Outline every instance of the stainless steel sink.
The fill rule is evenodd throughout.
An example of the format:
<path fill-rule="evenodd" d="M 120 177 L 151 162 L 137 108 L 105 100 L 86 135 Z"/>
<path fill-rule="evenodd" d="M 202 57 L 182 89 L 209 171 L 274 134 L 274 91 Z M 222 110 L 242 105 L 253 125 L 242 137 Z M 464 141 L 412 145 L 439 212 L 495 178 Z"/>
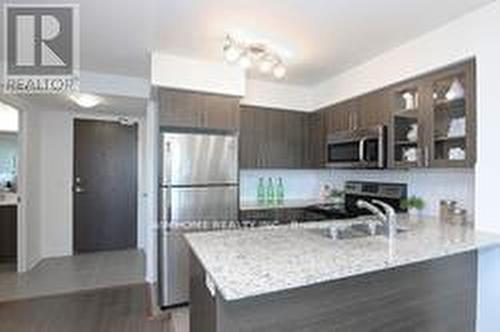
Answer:
<path fill-rule="evenodd" d="M 377 223 L 363 222 L 346 225 L 336 225 L 325 228 L 311 229 L 310 232 L 317 234 L 336 240 L 343 240 L 352 239 L 375 236 L 382 235 L 386 234 L 384 227 L 380 224 Z M 397 227 L 397 233 L 403 233 L 409 231 L 409 229 L 401 227 Z"/>

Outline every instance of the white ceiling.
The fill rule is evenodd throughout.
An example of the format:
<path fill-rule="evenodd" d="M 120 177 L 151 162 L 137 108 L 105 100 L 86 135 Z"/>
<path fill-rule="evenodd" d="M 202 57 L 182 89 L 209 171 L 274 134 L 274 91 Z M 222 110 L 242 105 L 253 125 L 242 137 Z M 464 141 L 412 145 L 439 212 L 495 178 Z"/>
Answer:
<path fill-rule="evenodd" d="M 37 110 L 48 110 L 68 112 L 72 112 L 76 114 L 85 114 L 99 116 L 118 116 L 141 117 L 145 115 L 147 100 L 142 98 L 126 97 L 120 96 L 98 95 L 102 102 L 95 107 L 90 109 L 86 109 L 79 106 L 72 101 L 69 96 L 65 94 L 43 95 L 16 95 L 10 94 L 6 95 L 0 92 L 0 105 L 5 104 L 19 109 L 30 108 Z"/>
<path fill-rule="evenodd" d="M 227 31 L 236 31 L 271 42 L 274 46 L 288 51 L 292 54 L 288 61 L 288 74 L 284 82 L 292 84 L 307 85 L 315 84 L 361 63 L 389 49 L 397 46 L 493 0 L 306 0 L 198 0 L 74 0 L 70 1 L 52 0 L 46 3 L 79 3 L 81 27 L 81 69 L 109 73 L 149 77 L 149 55 L 151 51 L 160 51 L 177 55 L 208 60 L 222 61 L 221 45 Z M 0 3 L 40 3 L 40 0 L 0 0 Z M 266 78 L 250 72 L 253 78 Z"/>

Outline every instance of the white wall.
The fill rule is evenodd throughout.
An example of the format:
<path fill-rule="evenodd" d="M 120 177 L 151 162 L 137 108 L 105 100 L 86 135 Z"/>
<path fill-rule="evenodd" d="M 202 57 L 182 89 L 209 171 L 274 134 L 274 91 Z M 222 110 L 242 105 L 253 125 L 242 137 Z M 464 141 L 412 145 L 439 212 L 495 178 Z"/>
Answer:
<path fill-rule="evenodd" d="M 146 217 L 146 244 L 145 248 L 146 256 L 146 280 L 150 283 L 154 283 L 157 279 L 157 226 L 157 215 L 158 206 L 157 202 L 158 192 L 158 153 L 159 139 L 158 106 L 152 97 L 148 102 L 146 118 L 146 139 L 146 149 L 145 153 L 146 157 L 145 170 L 148 175 L 145 189 L 146 209 L 145 213 Z"/>
<path fill-rule="evenodd" d="M 73 233 L 72 216 L 72 189 L 71 191 L 73 172 L 73 114 L 67 111 L 55 110 L 44 110 L 38 109 L 34 110 L 40 114 L 40 128 L 41 136 L 40 143 L 41 159 L 39 173 L 41 184 L 41 241 L 43 257 L 51 257 L 71 255 L 73 251 L 72 240 Z"/>
<path fill-rule="evenodd" d="M 478 272 L 480 277 L 478 281 L 478 317 L 477 332 L 496 332 L 499 330 L 500 322 L 500 308 L 498 300 L 500 297 L 500 288 L 498 284 L 500 279 L 500 248 L 493 248 L 484 250 L 480 254 Z"/>
<path fill-rule="evenodd" d="M 312 96 L 311 89 L 303 86 L 287 85 L 279 83 L 253 80 L 247 80 L 246 85 L 246 90 L 244 98 L 242 98 L 241 103 L 243 105 L 257 106 L 280 109 L 302 111 L 309 112 L 315 110 L 315 105 Z"/>
<path fill-rule="evenodd" d="M 39 166 L 41 162 L 40 135 L 40 114 L 24 108 L 21 113 L 21 156 L 19 168 L 20 175 L 19 179 L 20 181 L 19 186 L 21 198 L 21 203 L 19 206 L 20 218 L 17 220 L 21 221 L 18 228 L 18 247 L 19 271 L 23 272 L 30 269 L 36 265 L 42 257 L 41 240 L 41 220 L 40 216 L 41 198 L 41 183 L 39 173 Z"/>
<path fill-rule="evenodd" d="M 115 75 L 85 71 L 80 72 L 80 81 L 79 88 L 80 92 L 91 93 L 114 96 L 120 96 L 142 98 L 147 99 L 149 95 L 150 85 L 149 80 L 145 78 L 125 76 L 123 75 Z"/>

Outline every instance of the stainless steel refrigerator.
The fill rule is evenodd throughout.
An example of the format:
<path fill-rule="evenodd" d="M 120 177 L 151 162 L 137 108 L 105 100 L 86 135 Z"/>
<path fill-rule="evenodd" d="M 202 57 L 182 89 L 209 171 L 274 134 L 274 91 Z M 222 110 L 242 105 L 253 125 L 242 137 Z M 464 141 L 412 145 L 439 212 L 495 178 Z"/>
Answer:
<path fill-rule="evenodd" d="M 160 306 L 164 308 L 179 306 L 189 303 L 189 251 L 182 234 L 191 231 L 207 231 L 209 229 L 197 227 L 203 225 L 229 221 L 236 221 L 238 216 L 239 187 L 238 182 L 238 155 L 237 136 L 222 132 L 212 132 L 208 131 L 191 133 L 175 132 L 165 132 L 161 134 L 159 206 L 159 254 L 159 294 Z"/>

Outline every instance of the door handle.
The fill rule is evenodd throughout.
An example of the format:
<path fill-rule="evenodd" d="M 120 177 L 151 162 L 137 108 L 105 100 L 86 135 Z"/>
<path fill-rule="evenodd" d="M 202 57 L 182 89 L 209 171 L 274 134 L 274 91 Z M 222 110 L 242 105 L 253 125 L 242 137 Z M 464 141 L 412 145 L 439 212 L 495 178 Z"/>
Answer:
<path fill-rule="evenodd" d="M 85 189 L 84 189 L 81 187 L 77 185 L 77 186 L 74 187 L 74 192 L 77 193 L 85 193 Z"/>

